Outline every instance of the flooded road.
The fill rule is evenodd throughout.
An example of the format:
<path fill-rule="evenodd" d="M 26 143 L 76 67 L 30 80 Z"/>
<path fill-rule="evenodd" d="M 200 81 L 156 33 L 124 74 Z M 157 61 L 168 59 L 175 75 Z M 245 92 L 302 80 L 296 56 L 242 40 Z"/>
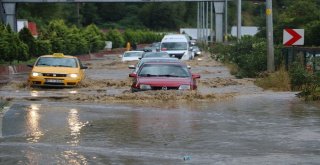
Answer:
<path fill-rule="evenodd" d="M 197 93 L 153 92 L 129 93 L 127 64 L 118 63 L 114 61 L 105 62 L 101 61 L 91 61 L 87 63 L 91 69 L 87 69 L 88 81 L 83 83 L 81 87 L 68 89 L 47 89 L 27 88 L 20 79 L 15 82 L 1 87 L 0 94 L 2 102 L 6 102 L 0 120 L 0 164 L 138 164 L 221 164 L 234 165 L 279 164 L 320 164 L 320 104 L 312 103 L 307 103 L 298 99 L 293 92 L 277 92 L 265 91 L 253 85 L 252 80 L 248 79 L 239 80 L 232 77 L 223 66 L 213 62 L 209 65 L 200 60 L 190 62 L 195 73 L 201 73 L 202 77 L 199 82 L 199 89 Z"/>

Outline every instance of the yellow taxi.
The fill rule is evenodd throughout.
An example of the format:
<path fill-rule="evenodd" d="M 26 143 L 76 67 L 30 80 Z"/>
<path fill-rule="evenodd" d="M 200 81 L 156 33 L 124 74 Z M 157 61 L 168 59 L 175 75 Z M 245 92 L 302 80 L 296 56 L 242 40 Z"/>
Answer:
<path fill-rule="evenodd" d="M 69 87 L 76 86 L 80 81 L 84 79 L 85 75 L 85 70 L 87 67 L 82 65 L 80 60 L 74 56 L 65 55 L 61 53 L 55 53 L 52 55 L 44 55 L 39 57 L 33 65 L 27 65 L 33 68 L 29 75 L 28 82 L 31 86 L 56 86 Z"/>

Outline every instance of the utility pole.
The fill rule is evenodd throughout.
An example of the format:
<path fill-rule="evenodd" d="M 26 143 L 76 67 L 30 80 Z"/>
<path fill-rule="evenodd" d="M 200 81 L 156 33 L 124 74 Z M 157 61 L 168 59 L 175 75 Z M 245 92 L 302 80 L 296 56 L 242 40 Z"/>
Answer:
<path fill-rule="evenodd" d="M 267 67 L 267 71 L 269 72 L 273 72 L 275 71 L 274 60 L 274 51 L 273 34 L 273 25 L 272 4 L 272 0 L 266 0 L 266 15 L 267 33 Z"/>
<path fill-rule="evenodd" d="M 237 0 L 237 36 L 238 42 L 241 38 L 241 30 L 242 26 L 241 28 L 242 25 L 241 20 L 242 22 L 241 17 L 241 11 L 242 9 L 241 4 L 241 0 Z"/>
<path fill-rule="evenodd" d="M 225 12 L 224 10 L 225 14 L 225 22 L 224 20 L 225 28 L 225 40 L 223 41 L 227 42 L 228 40 L 228 0 L 225 0 Z"/>

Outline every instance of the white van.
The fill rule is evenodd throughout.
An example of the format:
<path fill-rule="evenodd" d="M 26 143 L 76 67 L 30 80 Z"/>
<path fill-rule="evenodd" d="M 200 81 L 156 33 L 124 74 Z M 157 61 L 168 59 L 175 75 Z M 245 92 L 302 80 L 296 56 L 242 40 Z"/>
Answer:
<path fill-rule="evenodd" d="M 165 51 L 166 52 L 172 57 L 174 57 L 183 60 L 189 60 L 194 58 L 194 54 L 191 49 L 190 47 L 190 43 L 191 44 L 189 39 L 186 35 L 182 34 L 170 34 L 164 36 L 161 42 L 160 49 L 161 51 Z"/>

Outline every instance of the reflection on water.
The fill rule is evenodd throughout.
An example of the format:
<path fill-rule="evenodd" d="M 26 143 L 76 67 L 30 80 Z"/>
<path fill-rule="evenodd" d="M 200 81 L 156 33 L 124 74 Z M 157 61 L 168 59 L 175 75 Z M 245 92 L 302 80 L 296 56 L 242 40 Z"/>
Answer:
<path fill-rule="evenodd" d="M 87 160 L 84 156 L 73 150 L 66 150 L 68 151 L 63 151 L 60 156 L 64 159 L 57 160 L 57 164 L 61 164 L 76 165 L 85 165 L 89 164 Z"/>
<path fill-rule="evenodd" d="M 77 94 L 79 92 L 75 90 L 73 90 L 68 92 L 71 94 Z"/>
<path fill-rule="evenodd" d="M 84 125 L 85 127 L 85 123 L 82 123 L 79 118 L 78 110 L 76 109 L 70 109 L 68 116 L 68 123 L 70 131 L 71 141 L 66 143 L 70 143 L 73 146 L 75 146 L 79 144 L 80 134 L 81 129 Z"/>
<path fill-rule="evenodd" d="M 41 106 L 40 104 L 31 104 L 27 111 L 26 118 L 26 124 L 27 132 L 29 132 L 29 138 L 27 138 L 27 141 L 31 143 L 38 142 L 41 137 L 43 134 L 40 128 L 39 123 L 40 118 L 39 111 L 39 110 Z"/>
<path fill-rule="evenodd" d="M 145 105 L 141 104 L 72 104 L 57 102 L 42 102 L 38 104 L 32 103 L 17 103 L 6 115 L 4 128 L 7 127 L 5 137 L 0 139 L 0 164 L 51 164 L 181 164 L 185 163 L 190 164 L 233 164 L 249 165 L 258 164 L 319 164 L 320 114 L 319 105 L 302 102 L 291 93 L 260 94 L 240 96 L 232 100 L 210 103 L 212 102 L 169 103 Z M 14 128 L 18 131 L 21 126 L 20 132 L 24 133 L 26 126 L 33 136 L 24 144 L 25 134 L 20 137 L 19 131 L 9 132 Z M 183 160 L 184 156 L 190 156 L 191 160 Z M 9 163 L 13 158 L 17 163 Z M 46 130 L 43 136 L 40 130 Z M 17 153 L 23 153 L 17 159 Z"/>
<path fill-rule="evenodd" d="M 68 124 L 70 131 L 71 141 L 66 142 L 72 145 L 72 146 L 76 146 L 79 145 L 81 132 L 81 128 L 85 126 L 85 123 L 83 123 L 80 121 L 79 114 L 77 109 L 70 109 L 68 114 L 67 121 L 68 119 Z M 66 150 L 68 151 L 63 151 L 61 154 L 64 159 L 65 162 L 59 162 L 63 164 L 84 165 L 88 164 L 88 163 L 85 157 L 77 152 L 78 151 L 70 150 Z"/>
<path fill-rule="evenodd" d="M 35 97 L 39 96 L 39 92 L 34 90 L 32 91 L 31 91 L 30 95 L 34 97 Z"/>

